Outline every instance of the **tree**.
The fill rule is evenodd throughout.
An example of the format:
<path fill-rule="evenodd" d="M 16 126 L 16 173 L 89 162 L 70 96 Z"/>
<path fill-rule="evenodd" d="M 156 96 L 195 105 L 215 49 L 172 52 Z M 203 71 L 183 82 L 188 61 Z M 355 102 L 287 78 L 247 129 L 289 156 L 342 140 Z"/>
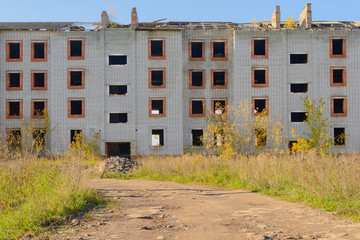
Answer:
<path fill-rule="evenodd" d="M 293 146 L 293 151 L 298 152 L 308 152 L 312 150 L 315 150 L 317 154 L 323 154 L 328 152 L 328 150 L 332 145 L 332 140 L 327 131 L 329 123 L 329 119 L 323 116 L 323 107 L 325 103 L 322 98 L 317 102 L 312 100 L 308 97 L 302 98 L 304 106 L 306 110 L 306 119 L 304 122 L 308 125 L 309 131 L 303 133 L 303 137 L 296 135 L 293 128 L 291 132 L 293 136 L 297 138 L 297 142 Z"/>

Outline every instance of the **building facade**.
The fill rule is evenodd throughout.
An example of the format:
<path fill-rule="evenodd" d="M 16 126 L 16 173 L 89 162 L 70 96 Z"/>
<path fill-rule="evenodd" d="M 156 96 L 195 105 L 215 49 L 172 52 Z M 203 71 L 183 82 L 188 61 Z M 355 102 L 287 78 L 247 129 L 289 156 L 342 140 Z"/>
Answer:
<path fill-rule="evenodd" d="M 308 131 L 304 122 L 305 112 L 301 98 L 307 96 L 314 100 L 325 99 L 324 116 L 329 118 L 328 133 L 335 139 L 343 133 L 346 137 L 345 141 L 335 142 L 333 152 L 360 152 L 360 146 L 360 99 L 358 95 L 360 88 L 360 33 L 359 22 L 313 22 L 311 18 L 311 5 L 307 4 L 293 28 L 280 21 L 280 8 L 276 7 L 271 22 L 244 24 L 230 23 L 170 22 L 138 23 L 135 8 L 132 13 L 131 25 L 115 25 L 110 23 L 106 13 L 102 13 L 102 22 L 96 25 L 72 23 L 0 23 L 0 118 L 0 131 L 5 132 L 10 131 L 19 135 L 24 119 L 34 119 L 41 122 L 45 108 L 50 120 L 50 131 L 46 135 L 46 146 L 53 155 L 66 151 L 76 132 L 86 134 L 99 134 L 101 153 L 111 155 L 126 154 L 157 154 L 161 155 L 182 154 L 186 145 L 200 145 L 198 140 L 206 126 L 206 114 L 214 111 L 215 104 L 234 106 L 245 99 L 253 106 L 253 115 L 265 110 L 285 125 L 284 132 L 292 142 L 291 129 L 299 133 Z"/>

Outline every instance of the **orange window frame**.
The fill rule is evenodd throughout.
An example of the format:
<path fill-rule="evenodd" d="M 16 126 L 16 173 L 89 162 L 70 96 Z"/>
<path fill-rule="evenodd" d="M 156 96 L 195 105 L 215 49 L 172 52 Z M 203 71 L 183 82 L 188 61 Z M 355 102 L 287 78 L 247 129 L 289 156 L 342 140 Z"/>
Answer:
<path fill-rule="evenodd" d="M 330 37 L 330 58 L 346 58 L 346 38 L 343 36 L 335 37 L 337 36 L 334 36 Z M 333 51 L 333 40 L 337 40 L 338 39 L 342 39 L 343 41 L 342 50 L 343 54 L 336 55 L 336 53 L 334 56 Z"/>
<path fill-rule="evenodd" d="M 189 116 L 192 117 L 204 117 L 206 114 L 206 103 L 205 98 L 190 98 L 189 105 Z M 194 101 L 200 101 L 202 102 L 203 112 L 200 114 L 193 114 L 192 111 L 192 102 Z"/>
<path fill-rule="evenodd" d="M 346 117 L 347 115 L 347 97 L 345 96 L 332 96 L 331 99 L 331 117 Z M 336 99 L 343 99 L 343 111 L 345 112 L 341 113 L 335 113 L 334 110 L 335 110 L 334 107 L 334 100 Z"/>
<path fill-rule="evenodd" d="M 23 41 L 21 40 L 9 40 L 7 41 L 6 42 L 6 62 L 22 62 L 23 60 Z M 18 43 L 20 44 L 19 49 L 19 58 L 13 59 L 14 58 L 10 58 L 10 43 Z"/>
<path fill-rule="evenodd" d="M 17 70 L 12 71 L 8 70 L 10 71 L 6 71 L 6 90 L 9 91 L 14 91 L 14 90 L 16 91 L 23 90 L 23 72 L 21 71 L 15 71 Z M 20 75 L 20 86 L 18 87 L 10 87 L 10 74 L 13 73 L 19 73 Z"/>
<path fill-rule="evenodd" d="M 228 81 L 228 73 L 227 69 L 212 69 L 211 72 L 211 88 L 214 89 L 227 89 Z M 225 72 L 225 84 L 223 85 L 214 85 L 214 73 L 216 72 Z"/>
<path fill-rule="evenodd" d="M 6 119 L 22 119 L 23 115 L 23 100 L 21 99 L 7 99 L 6 102 Z M 10 115 L 10 102 L 19 102 L 19 115 L 13 116 Z"/>
<path fill-rule="evenodd" d="M 205 41 L 203 40 L 197 40 L 193 39 L 195 40 L 190 40 L 189 43 L 189 60 L 192 61 L 204 61 L 205 59 Z M 193 58 L 192 55 L 192 43 L 202 43 L 202 57 L 200 58 Z"/>
<path fill-rule="evenodd" d="M 149 117 L 155 118 L 162 117 L 166 117 L 166 98 L 149 98 Z M 152 101 L 155 100 L 162 100 L 163 102 L 163 113 L 161 114 L 152 114 Z"/>
<path fill-rule="evenodd" d="M 251 69 L 252 87 L 267 87 L 269 86 L 268 77 L 268 67 L 252 67 Z M 265 70 L 265 83 L 263 84 L 256 84 L 255 81 L 255 71 L 258 70 Z"/>
<path fill-rule="evenodd" d="M 32 70 L 31 73 L 31 90 L 47 90 L 47 71 L 45 70 Z M 44 87 L 36 87 L 34 86 L 35 82 L 34 73 L 44 73 Z"/>
<path fill-rule="evenodd" d="M 34 103 L 37 102 L 44 102 L 44 111 L 47 111 L 47 99 L 31 99 L 31 118 L 36 119 L 41 119 L 45 118 L 44 114 L 43 116 L 39 115 L 41 116 L 36 116 L 35 113 L 35 107 Z"/>
<path fill-rule="evenodd" d="M 149 68 L 149 88 L 166 88 L 166 69 L 164 68 Z M 160 86 L 155 86 L 151 84 L 152 82 L 152 71 L 159 71 L 160 69 L 163 73 L 163 84 Z"/>
<path fill-rule="evenodd" d="M 346 86 L 347 84 L 347 80 L 346 75 L 347 77 L 346 68 L 345 66 L 341 67 L 337 67 L 333 66 L 331 67 L 330 68 L 330 86 L 336 87 L 337 86 Z M 343 70 L 342 73 L 343 82 L 341 83 L 334 83 L 333 80 L 334 80 L 333 78 L 333 74 L 334 70 Z"/>
<path fill-rule="evenodd" d="M 85 58 L 85 39 L 83 38 L 68 38 L 67 41 L 67 48 L 68 56 L 68 60 L 84 60 Z M 71 56 L 71 41 L 81 41 L 82 43 L 82 56 Z"/>
<path fill-rule="evenodd" d="M 68 118 L 84 118 L 85 116 L 85 98 L 68 98 Z M 82 101 L 82 114 L 78 114 L 72 115 L 71 112 L 71 101 L 74 101 L 72 100 L 81 101 Z"/>
<path fill-rule="evenodd" d="M 32 40 L 31 43 L 31 62 L 47 62 L 47 41 L 45 40 Z M 35 55 L 35 49 L 34 44 L 37 43 L 44 43 L 44 58 L 40 58 L 40 59 L 34 57 Z"/>
<path fill-rule="evenodd" d="M 264 59 L 268 58 L 268 38 L 266 37 L 253 37 L 255 38 L 251 38 L 251 56 L 253 59 L 266 58 Z M 265 55 L 255 55 L 255 45 L 254 41 L 256 40 L 265 40 Z"/>
<path fill-rule="evenodd" d="M 148 59 L 151 60 L 165 60 L 166 58 L 166 54 L 165 49 L 166 51 L 165 43 L 165 39 L 161 38 L 149 38 L 148 41 Z M 151 42 L 153 41 L 162 41 L 162 51 L 163 55 L 161 56 L 152 56 L 151 53 L 152 55 L 151 48 Z"/>
<path fill-rule="evenodd" d="M 68 79 L 67 86 L 68 84 L 68 89 L 84 89 L 85 87 L 85 69 L 83 68 L 69 68 L 68 71 Z M 74 72 L 72 71 L 81 72 L 82 82 L 83 83 L 79 86 L 72 86 L 71 83 L 71 72 Z"/>
<path fill-rule="evenodd" d="M 215 40 L 211 40 L 211 60 L 216 61 L 227 61 L 228 59 L 228 44 L 226 39 L 213 39 Z M 223 57 L 214 57 L 214 43 L 216 43 L 217 42 L 223 42 L 225 43 L 224 47 L 225 49 L 224 48 L 225 56 Z"/>
<path fill-rule="evenodd" d="M 255 96 L 257 97 L 252 97 L 252 115 L 255 116 L 262 115 L 264 114 L 261 112 L 257 112 L 255 106 L 255 100 L 265 100 L 265 113 L 264 115 L 269 115 L 269 100 L 268 96 Z"/>

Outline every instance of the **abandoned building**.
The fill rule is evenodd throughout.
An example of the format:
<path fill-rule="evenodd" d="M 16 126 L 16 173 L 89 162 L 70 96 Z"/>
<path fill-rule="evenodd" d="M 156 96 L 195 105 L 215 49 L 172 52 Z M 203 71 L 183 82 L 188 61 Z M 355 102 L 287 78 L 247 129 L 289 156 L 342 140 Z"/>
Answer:
<path fill-rule="evenodd" d="M 276 6 L 270 22 L 252 23 L 208 22 L 139 22 L 135 7 L 131 14 L 131 25 L 120 25 L 111 23 L 105 10 L 101 16 L 101 23 L 49 22 L 0 22 L 0 65 L 1 77 L 0 104 L 1 118 L 0 127 L 2 132 L 11 131 L 18 136 L 22 134 L 20 130 L 23 118 L 32 118 L 41 122 L 46 108 L 50 120 L 51 132 L 47 133 L 46 145 L 52 154 L 64 152 L 78 131 L 87 134 L 100 134 L 100 153 L 109 155 L 151 154 L 167 155 L 183 153 L 185 146 L 192 145 L 202 147 L 201 137 L 205 130 L 207 113 L 217 111 L 215 105 L 236 105 L 245 98 L 252 105 L 254 117 L 263 110 L 282 121 L 285 126 L 284 131 L 290 142 L 294 140 L 290 132 L 293 127 L 298 134 L 307 131 L 305 110 L 301 98 L 308 95 L 312 100 L 325 99 L 324 116 L 329 118 L 328 132 L 334 140 L 333 152 L 360 152 L 360 98 L 358 94 L 360 90 L 360 22 L 312 22 L 311 4 L 306 4 L 293 28 L 280 20 L 280 7 Z M 338 140 L 343 133 L 347 136 L 345 140 Z"/>

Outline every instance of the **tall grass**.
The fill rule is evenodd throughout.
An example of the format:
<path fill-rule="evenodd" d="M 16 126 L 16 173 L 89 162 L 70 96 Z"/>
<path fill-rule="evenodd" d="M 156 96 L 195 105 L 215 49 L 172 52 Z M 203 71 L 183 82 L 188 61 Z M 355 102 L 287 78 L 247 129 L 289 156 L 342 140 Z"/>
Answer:
<path fill-rule="evenodd" d="M 160 157 L 150 156 L 139 159 L 142 165 L 130 174 L 129 178 L 137 178 L 183 182 L 191 182 L 235 188 L 239 188 L 297 201 L 303 201 L 315 207 L 345 216 L 350 216 L 358 220 L 360 219 L 360 157 L 355 155 L 324 157 L 319 157 L 314 154 L 309 154 L 305 156 L 282 156 L 261 154 L 263 155 L 245 156 L 241 155 L 233 159 L 221 159 L 215 156 L 189 155 L 170 157 Z"/>
<path fill-rule="evenodd" d="M 81 163 L 74 157 L 60 157 L 54 160 L 40 159 L 29 156 L 14 160 L 0 160 L 0 239 L 16 239 L 27 234 L 36 234 L 46 231 L 52 225 L 56 225 L 64 222 L 67 216 L 77 214 L 101 203 L 102 199 L 95 190 L 89 188 L 84 185 Z"/>

